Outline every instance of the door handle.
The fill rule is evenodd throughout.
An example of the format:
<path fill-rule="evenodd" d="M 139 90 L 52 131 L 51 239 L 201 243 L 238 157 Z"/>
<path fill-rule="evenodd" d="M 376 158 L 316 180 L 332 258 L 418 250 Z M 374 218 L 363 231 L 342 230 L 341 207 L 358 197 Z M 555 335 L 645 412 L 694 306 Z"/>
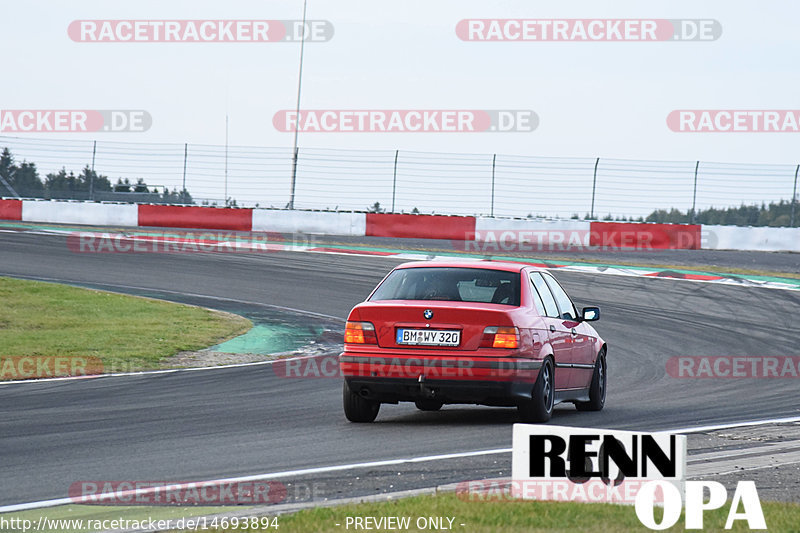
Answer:
<path fill-rule="evenodd" d="M 556 330 L 555 326 L 551 324 L 549 328 L 551 332 L 555 332 Z"/>

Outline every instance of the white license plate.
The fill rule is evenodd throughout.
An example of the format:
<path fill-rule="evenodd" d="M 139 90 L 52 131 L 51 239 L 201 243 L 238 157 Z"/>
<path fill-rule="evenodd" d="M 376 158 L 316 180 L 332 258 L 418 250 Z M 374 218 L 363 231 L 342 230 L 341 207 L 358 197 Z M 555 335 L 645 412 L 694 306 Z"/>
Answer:
<path fill-rule="evenodd" d="M 460 343 L 460 331 L 454 330 L 409 329 L 397 329 L 396 344 L 413 345 L 446 346 L 458 346 Z"/>

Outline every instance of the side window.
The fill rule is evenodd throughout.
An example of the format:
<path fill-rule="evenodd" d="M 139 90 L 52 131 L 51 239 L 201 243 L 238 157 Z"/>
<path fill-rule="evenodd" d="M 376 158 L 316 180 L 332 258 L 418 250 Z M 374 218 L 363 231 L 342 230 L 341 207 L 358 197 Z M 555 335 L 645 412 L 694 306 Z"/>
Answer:
<path fill-rule="evenodd" d="M 537 273 L 532 273 L 530 276 L 531 281 L 544 307 L 545 312 L 544 315 L 550 317 L 558 318 L 559 314 L 556 302 L 541 274 Z"/>
<path fill-rule="evenodd" d="M 534 304 L 536 308 L 539 315 L 542 316 L 547 316 L 546 313 L 543 302 L 538 292 L 534 286 L 531 291 L 534 300 Z"/>
<path fill-rule="evenodd" d="M 552 276 L 545 274 L 544 277 L 550 287 L 555 298 L 562 313 L 561 318 L 564 319 L 577 320 L 577 312 L 572 302 L 567 294 L 557 281 Z"/>

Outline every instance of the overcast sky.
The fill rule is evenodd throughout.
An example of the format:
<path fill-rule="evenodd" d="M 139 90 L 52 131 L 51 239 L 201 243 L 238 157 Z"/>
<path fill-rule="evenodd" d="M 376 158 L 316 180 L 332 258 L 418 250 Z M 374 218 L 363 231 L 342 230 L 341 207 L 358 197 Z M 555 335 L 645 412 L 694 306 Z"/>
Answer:
<path fill-rule="evenodd" d="M 308 19 L 331 21 L 336 33 L 330 41 L 306 44 L 301 108 L 310 109 L 521 109 L 534 110 L 541 122 L 533 132 L 489 133 L 300 133 L 299 146 L 574 157 L 797 164 L 799 133 L 675 133 L 667 127 L 666 116 L 675 109 L 800 109 L 798 3 L 789 1 L 573 1 L 569 2 L 452 0 L 358 1 L 308 0 Z M 66 31 L 71 21 L 83 19 L 300 19 L 302 0 L 155 1 L 81 0 L 66 2 L 31 0 L 5 2 L 0 20 L 4 80 L 0 88 L 0 109 L 143 109 L 153 117 L 152 127 L 144 133 L 35 133 L 14 135 L 58 139 L 72 138 L 146 142 L 221 144 L 225 142 L 225 117 L 228 113 L 230 145 L 292 147 L 292 134 L 275 130 L 271 120 L 277 111 L 295 108 L 300 43 L 83 43 L 71 41 Z M 579 18 L 714 19 L 723 26 L 720 39 L 703 42 L 464 42 L 455 34 L 456 23 L 465 18 Z"/>

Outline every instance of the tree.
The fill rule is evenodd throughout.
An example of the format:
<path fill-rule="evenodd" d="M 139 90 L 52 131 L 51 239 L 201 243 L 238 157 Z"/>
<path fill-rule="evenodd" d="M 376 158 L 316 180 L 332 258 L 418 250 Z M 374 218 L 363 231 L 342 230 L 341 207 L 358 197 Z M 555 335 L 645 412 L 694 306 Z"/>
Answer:
<path fill-rule="evenodd" d="M 130 182 L 128 178 L 123 179 L 119 177 L 117 181 L 113 188 L 114 192 L 131 192 L 131 186 Z"/>
<path fill-rule="evenodd" d="M 373 206 L 368 209 L 368 212 L 373 213 L 384 213 L 385 209 L 381 207 L 380 203 L 376 201 L 373 205 Z"/>
<path fill-rule="evenodd" d="M 13 156 L 8 148 L 4 148 L 0 158 L 0 184 L 5 183 L 15 192 L 24 197 L 28 197 L 41 195 L 44 189 L 44 185 L 39 177 L 37 168 L 35 164 L 24 161 L 20 165 L 15 164 Z M 0 195 L 5 192 L 6 186 L 0 185 Z"/>
<path fill-rule="evenodd" d="M 88 184 L 85 189 L 81 188 L 83 182 L 70 171 L 68 175 L 64 167 L 57 173 L 50 173 L 46 175 L 45 186 L 48 191 L 67 191 L 72 192 L 84 190 L 88 190 Z"/>
<path fill-rule="evenodd" d="M 112 187 L 111 183 L 106 176 L 99 175 L 87 165 L 81 171 L 77 176 L 71 171 L 68 174 L 63 166 L 59 172 L 55 173 L 51 173 L 47 175 L 44 185 L 47 190 L 51 192 L 84 192 L 111 191 Z"/>
<path fill-rule="evenodd" d="M 41 195 L 44 191 L 44 185 L 39 177 L 35 163 L 30 163 L 23 161 L 15 170 L 11 184 L 20 195 L 25 196 L 32 196 Z"/>
<path fill-rule="evenodd" d="M 14 167 L 15 167 L 13 157 L 8 148 L 7 147 L 2 150 L 2 155 L 0 155 L 0 176 L 6 180 L 10 180 L 12 176 Z"/>
<path fill-rule="evenodd" d="M 14 165 L 13 158 L 8 148 L 5 147 L 0 158 L 0 197 L 5 192 L 12 195 L 17 195 L 16 191 L 10 183 L 14 170 Z"/>
<path fill-rule="evenodd" d="M 187 205 L 194 204 L 192 197 L 186 189 L 179 191 L 177 189 L 173 189 L 170 193 L 166 186 L 161 196 L 161 201 L 166 204 L 185 204 Z"/>
<path fill-rule="evenodd" d="M 194 204 L 193 198 L 192 197 L 186 189 L 184 188 L 178 195 L 178 203 L 190 205 L 188 204 Z"/>
<path fill-rule="evenodd" d="M 81 182 L 86 184 L 86 189 L 94 192 L 101 191 L 112 191 L 112 185 L 109 179 L 105 176 L 99 175 L 87 165 L 82 170 L 78 178 Z"/>
<path fill-rule="evenodd" d="M 769 226 L 773 227 L 788 226 L 790 222 L 791 202 L 782 200 L 776 203 L 756 205 L 741 205 L 737 207 L 719 208 L 712 207 L 694 212 L 693 220 L 695 224 L 718 225 L 759 226 Z M 655 210 L 646 217 L 645 222 L 686 224 L 692 220 L 692 210 L 690 209 L 685 212 L 673 208 L 669 210 L 661 209 Z"/>

